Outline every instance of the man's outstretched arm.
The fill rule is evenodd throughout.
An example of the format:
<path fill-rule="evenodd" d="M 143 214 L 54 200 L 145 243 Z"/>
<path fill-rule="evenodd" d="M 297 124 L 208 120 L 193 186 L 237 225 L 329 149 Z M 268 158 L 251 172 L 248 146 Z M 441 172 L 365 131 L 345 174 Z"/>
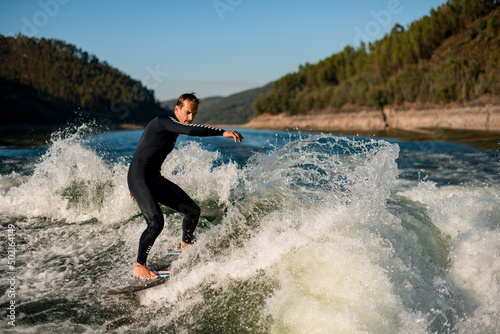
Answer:
<path fill-rule="evenodd" d="M 223 134 L 224 137 L 229 138 L 229 139 L 234 138 L 235 142 L 239 142 L 241 143 L 244 138 L 243 137 L 241 134 L 234 130 L 225 130 Z"/>

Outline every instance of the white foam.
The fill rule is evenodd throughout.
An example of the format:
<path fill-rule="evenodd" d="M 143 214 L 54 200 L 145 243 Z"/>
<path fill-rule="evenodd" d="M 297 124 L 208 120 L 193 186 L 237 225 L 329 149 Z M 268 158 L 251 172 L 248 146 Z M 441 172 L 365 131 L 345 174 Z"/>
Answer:
<path fill-rule="evenodd" d="M 145 226 L 136 204 L 128 198 L 126 176 L 128 164 L 125 160 L 109 161 L 85 142 L 83 135 L 55 139 L 31 175 L 13 174 L 0 177 L 0 212 L 8 218 L 25 216 L 18 221 L 20 244 L 18 260 L 26 265 L 19 271 L 20 292 L 28 303 L 63 297 L 72 302 L 76 300 L 87 306 L 119 308 L 138 321 L 118 327 L 120 331 L 172 328 L 181 333 L 210 322 L 210 316 L 237 306 L 242 325 L 245 320 L 274 333 L 335 332 L 364 333 L 426 333 L 450 330 L 462 333 L 493 333 L 498 329 L 499 295 L 499 189 L 494 187 L 452 186 L 442 187 L 427 181 L 393 197 L 398 184 L 398 146 L 376 141 L 359 141 L 325 135 L 292 140 L 269 152 L 257 154 L 239 168 L 234 162 L 222 163 L 218 153 L 209 151 L 194 143 L 183 144 L 174 150 L 162 167 L 162 174 L 181 186 L 205 209 L 224 213 L 216 225 L 197 229 L 197 243 L 182 254 L 169 283 L 137 294 L 141 304 L 120 305 L 122 299 L 97 300 L 87 291 L 96 290 L 104 280 L 119 277 L 133 264 L 139 236 Z M 181 216 L 167 213 L 166 227 L 155 244 L 151 257 L 160 256 L 177 245 L 180 234 Z M 59 322 L 62 328 L 75 328 L 76 324 Z M 105 329 L 96 325 L 96 331 Z"/>
<path fill-rule="evenodd" d="M 235 281 L 255 280 L 263 275 L 276 285 L 274 292 L 266 301 L 262 314 L 263 319 L 273 318 L 272 332 L 301 333 L 317 332 L 332 333 L 340 332 L 359 333 L 415 332 L 424 333 L 428 324 L 425 316 L 407 307 L 396 293 L 392 277 L 382 264 L 404 267 L 400 260 L 393 256 L 393 249 L 387 245 L 376 231 L 376 224 L 384 224 L 380 217 L 387 218 L 386 202 L 395 183 L 398 172 L 395 161 L 399 147 L 385 144 L 363 151 L 357 157 L 331 156 L 325 161 L 319 152 L 300 151 L 311 142 L 295 142 L 299 149 L 294 152 L 288 147 L 271 153 L 256 156 L 244 171 L 245 200 L 230 207 L 222 223 L 201 236 L 195 248 L 184 252 L 185 258 L 178 263 L 178 270 L 169 284 L 154 292 L 144 292 L 141 302 L 149 307 L 163 302 L 172 303 L 183 300 L 183 313 L 211 302 L 193 298 L 189 291 L 196 291 L 205 284 L 225 290 Z M 322 178 L 332 183 L 331 177 L 343 172 L 344 187 L 341 191 L 334 188 L 316 188 L 313 183 Z M 297 167 L 297 159 L 316 166 Z M 187 261 L 192 255 L 201 259 L 196 263 Z M 229 242 L 216 253 L 210 250 Z M 304 190 L 313 196 L 303 198 Z M 295 188 L 297 182 L 303 182 L 300 189 Z"/>
<path fill-rule="evenodd" d="M 451 282 L 462 291 L 465 299 L 474 310 L 458 327 L 460 333 L 495 333 L 500 327 L 500 321 L 498 316 L 500 309 L 500 187 L 459 186 L 448 186 L 440 188 L 431 182 L 425 182 L 402 194 L 407 197 L 425 204 L 432 222 L 445 234 L 451 236 L 452 244 L 449 258 L 451 262 L 449 273 Z"/>
<path fill-rule="evenodd" d="M 198 143 L 194 142 L 190 142 L 181 145 L 169 155 L 162 166 L 162 175 L 171 180 L 177 184 L 195 199 L 203 202 L 215 198 L 221 204 L 227 204 L 231 193 L 231 190 L 235 188 L 239 180 L 240 173 L 236 163 L 230 163 L 218 165 L 213 165 L 222 158 L 218 152 L 212 152 L 202 149 Z"/>
<path fill-rule="evenodd" d="M 95 218 L 107 223 L 112 223 L 126 220 L 138 211 L 136 204 L 130 200 L 127 179 L 128 164 L 122 159 L 116 162 L 107 162 L 105 158 L 86 144 L 84 136 L 78 130 L 77 133 L 66 137 L 53 139 L 49 148 L 36 165 L 32 174 L 26 177 L 15 173 L 7 176 L 1 176 L 0 183 L 3 189 L 0 195 L 0 210 L 9 216 L 49 217 L 56 220 L 81 221 Z M 177 183 L 198 201 L 214 200 L 220 204 L 227 204 L 231 190 L 239 180 L 237 164 L 231 163 L 214 167 L 214 163 L 219 157 L 218 153 L 203 150 L 198 144 L 192 143 L 183 146 L 172 153 L 165 162 L 162 168 L 162 173 L 173 181 Z"/>

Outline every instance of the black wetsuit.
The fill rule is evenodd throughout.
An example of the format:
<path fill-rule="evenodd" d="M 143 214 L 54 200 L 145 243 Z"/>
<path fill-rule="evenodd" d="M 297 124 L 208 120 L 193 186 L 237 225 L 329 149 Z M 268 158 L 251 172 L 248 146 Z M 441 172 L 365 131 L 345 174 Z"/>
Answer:
<path fill-rule="evenodd" d="M 137 262 L 142 265 L 146 264 L 147 257 L 154 242 L 162 230 L 164 225 L 163 215 L 158 202 L 184 215 L 182 226 L 183 232 L 182 239 L 185 243 L 190 243 L 200 215 L 200 208 L 181 188 L 165 178 L 160 173 L 161 167 L 166 157 L 173 149 L 179 134 L 194 136 L 219 136 L 223 134 L 224 130 L 196 124 L 186 124 L 179 122 L 174 115 L 156 117 L 148 124 L 139 142 L 128 171 L 128 183 L 131 194 L 135 199 L 148 225 L 140 239 Z"/>

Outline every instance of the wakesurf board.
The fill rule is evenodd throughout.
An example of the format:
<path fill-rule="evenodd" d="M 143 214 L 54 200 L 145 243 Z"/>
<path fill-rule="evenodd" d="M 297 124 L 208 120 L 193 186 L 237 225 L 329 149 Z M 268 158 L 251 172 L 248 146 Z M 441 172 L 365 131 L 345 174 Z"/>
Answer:
<path fill-rule="evenodd" d="M 165 257 L 157 260 L 153 260 L 148 264 L 148 268 L 158 275 L 158 279 L 146 280 L 140 279 L 134 276 L 131 269 L 127 274 L 125 278 L 114 281 L 111 286 L 103 289 L 102 292 L 103 295 L 114 295 L 131 293 L 151 288 L 167 282 L 171 275 L 171 270 L 172 264 L 179 256 L 180 252 L 171 252 Z"/>

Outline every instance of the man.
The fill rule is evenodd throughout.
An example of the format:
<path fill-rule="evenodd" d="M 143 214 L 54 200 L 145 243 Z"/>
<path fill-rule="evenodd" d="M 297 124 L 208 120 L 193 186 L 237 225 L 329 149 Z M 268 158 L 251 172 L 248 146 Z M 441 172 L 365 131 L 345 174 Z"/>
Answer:
<path fill-rule="evenodd" d="M 181 251 L 190 243 L 200 215 L 200 208 L 181 188 L 160 175 L 161 166 L 167 156 L 173 149 L 179 134 L 194 136 L 222 136 L 233 139 L 237 142 L 242 142 L 243 138 L 241 134 L 236 131 L 219 129 L 202 125 L 192 124 L 197 112 L 199 101 L 193 93 L 180 95 L 173 115 L 156 117 L 147 125 L 135 151 L 128 173 L 128 182 L 131 198 L 135 199 L 147 223 L 147 227 L 140 237 L 137 262 L 133 271 L 136 276 L 142 279 L 154 279 L 158 276 L 146 267 L 147 258 L 154 242 L 164 227 L 164 219 L 158 203 L 160 203 L 184 215 L 182 223 L 182 232 Z"/>

